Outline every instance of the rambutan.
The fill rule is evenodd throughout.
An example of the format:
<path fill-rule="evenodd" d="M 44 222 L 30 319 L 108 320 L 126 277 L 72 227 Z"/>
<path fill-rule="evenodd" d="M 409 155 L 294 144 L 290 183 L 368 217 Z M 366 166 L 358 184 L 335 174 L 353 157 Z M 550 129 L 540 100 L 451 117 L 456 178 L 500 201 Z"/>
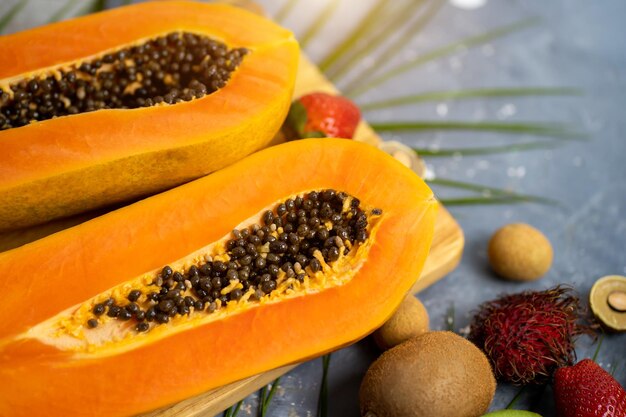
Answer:
<path fill-rule="evenodd" d="M 575 358 L 574 341 L 577 336 L 591 333 L 591 328 L 581 322 L 582 312 L 579 300 L 571 288 L 560 286 L 543 291 L 529 291 L 505 296 L 482 304 L 474 317 L 470 330 L 469 339 L 485 352 L 491 363 L 497 379 L 520 385 L 525 385 L 530 383 L 541 384 L 548 382 L 557 368 L 573 364 Z"/>

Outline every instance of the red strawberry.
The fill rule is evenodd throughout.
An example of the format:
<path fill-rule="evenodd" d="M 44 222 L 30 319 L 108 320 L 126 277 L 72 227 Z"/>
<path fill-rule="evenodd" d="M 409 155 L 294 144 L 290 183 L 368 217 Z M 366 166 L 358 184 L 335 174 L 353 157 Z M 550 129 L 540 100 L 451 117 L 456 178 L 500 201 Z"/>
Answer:
<path fill-rule="evenodd" d="M 357 106 L 345 97 L 318 92 L 305 95 L 294 101 L 291 106 L 286 122 L 287 134 L 290 139 L 295 139 L 315 137 L 329 137 L 352 138 L 360 119 L 360 112 Z"/>
<path fill-rule="evenodd" d="M 626 417 L 626 391 L 612 376 L 590 359 L 586 359 L 573 366 L 558 369 L 555 374 L 554 393 L 559 417 Z"/>

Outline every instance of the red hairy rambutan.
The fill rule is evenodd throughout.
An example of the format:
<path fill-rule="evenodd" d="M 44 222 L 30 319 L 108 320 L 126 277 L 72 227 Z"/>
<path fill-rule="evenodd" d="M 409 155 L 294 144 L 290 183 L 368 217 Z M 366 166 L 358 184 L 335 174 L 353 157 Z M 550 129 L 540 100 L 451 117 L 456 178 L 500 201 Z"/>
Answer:
<path fill-rule="evenodd" d="M 469 339 L 485 352 L 491 363 L 497 379 L 520 385 L 532 383 L 541 384 L 548 382 L 557 368 L 573 364 L 575 358 L 574 341 L 577 335 L 591 332 L 591 328 L 580 322 L 582 311 L 579 300 L 571 288 L 560 286 L 543 291 L 526 291 L 521 293 L 508 295 L 482 304 L 474 317 L 471 325 Z"/>

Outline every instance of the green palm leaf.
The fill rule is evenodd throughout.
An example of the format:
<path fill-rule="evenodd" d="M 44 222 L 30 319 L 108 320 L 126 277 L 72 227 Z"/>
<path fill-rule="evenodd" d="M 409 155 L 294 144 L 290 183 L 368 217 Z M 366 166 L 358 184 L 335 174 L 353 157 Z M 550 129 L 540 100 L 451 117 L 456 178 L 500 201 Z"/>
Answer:
<path fill-rule="evenodd" d="M 323 368 L 322 379 L 319 396 L 318 403 L 317 417 L 328 417 L 328 372 L 331 354 L 327 354 L 322 357 Z"/>
<path fill-rule="evenodd" d="M 385 21 L 380 23 L 376 30 L 371 31 L 368 37 L 361 47 L 356 47 L 343 57 L 342 61 L 344 64 L 335 70 L 331 69 L 327 70 L 327 75 L 331 80 L 335 81 L 347 73 L 366 56 L 368 55 L 392 35 L 397 32 L 398 28 L 402 27 L 413 18 L 413 9 L 418 5 L 422 4 L 424 0 L 408 0 L 404 5 L 389 16 Z"/>
<path fill-rule="evenodd" d="M 53 23 L 63 19 L 72 8 L 77 4 L 79 0 L 69 0 L 65 2 L 65 3 L 59 10 L 52 15 L 48 21 L 48 23 Z"/>
<path fill-rule="evenodd" d="M 455 326 L 455 306 L 453 302 L 452 302 L 450 306 L 447 310 L 445 319 L 446 329 L 447 331 L 454 332 Z"/>
<path fill-rule="evenodd" d="M 512 409 L 513 407 L 517 402 L 523 393 L 526 387 L 524 386 L 525 387 L 521 387 L 516 394 L 509 403 L 506 407 L 505 409 Z"/>
<path fill-rule="evenodd" d="M 374 68 L 379 68 L 383 66 L 396 55 L 402 52 L 407 43 L 412 39 L 414 35 L 420 32 L 431 20 L 445 3 L 446 0 L 433 0 L 422 14 L 421 14 L 416 22 L 405 26 L 403 31 L 400 32 L 400 35 L 396 36 L 395 40 L 384 48 L 381 54 L 375 57 Z M 360 79 L 364 78 L 369 70 L 363 67 L 362 70 L 359 74 L 354 74 L 354 79 Z"/>
<path fill-rule="evenodd" d="M 478 192 L 482 193 L 487 192 L 494 195 L 510 195 L 514 192 L 504 189 L 495 188 L 476 184 L 453 180 L 441 178 L 433 178 L 424 180 L 429 184 L 461 189 Z"/>
<path fill-rule="evenodd" d="M 521 194 L 508 190 L 464 182 L 440 178 L 426 180 L 429 184 L 481 193 L 483 195 L 475 196 L 452 198 L 444 198 L 439 200 L 442 204 L 451 206 L 456 205 L 483 205 L 529 203 L 537 203 L 553 205 L 561 205 L 558 201 L 544 197 L 538 196 Z"/>
<path fill-rule="evenodd" d="M 455 198 L 439 199 L 440 203 L 446 206 L 456 206 L 479 205 L 499 205 L 516 204 L 533 202 L 537 202 L 536 200 L 520 196 L 498 197 L 486 197 L 481 196 L 477 197 L 465 197 Z"/>
<path fill-rule="evenodd" d="M 0 33 L 2 33 L 6 27 L 10 24 L 13 19 L 27 4 L 29 0 L 20 0 L 10 8 L 0 19 Z"/>
<path fill-rule="evenodd" d="M 481 147 L 459 148 L 434 149 L 426 148 L 412 148 L 419 156 L 438 157 L 463 156 L 472 156 L 515 152 L 539 149 L 550 149 L 558 146 L 561 142 L 546 141 L 541 142 L 530 142 L 526 143 L 497 146 Z"/>
<path fill-rule="evenodd" d="M 372 7 L 365 17 L 360 21 L 352 32 L 347 36 L 345 40 L 328 53 L 327 56 L 322 59 L 318 66 L 322 72 L 326 72 L 337 60 L 346 55 L 349 51 L 353 49 L 357 41 L 367 34 L 376 21 L 388 6 L 389 0 L 378 0 L 376 4 Z"/>
<path fill-rule="evenodd" d="M 106 7 L 106 0 L 93 0 L 89 3 L 88 3 L 82 8 L 78 11 L 77 15 L 81 16 L 82 15 L 86 15 L 98 12 L 104 10 Z"/>
<path fill-rule="evenodd" d="M 536 18 L 531 18 L 495 29 L 479 35 L 469 37 L 434 50 L 408 62 L 391 68 L 385 72 L 373 78 L 369 81 L 356 80 L 344 88 L 345 93 L 352 97 L 358 96 L 404 72 L 425 64 L 446 55 L 448 55 L 456 51 L 461 47 L 465 47 L 469 48 L 495 40 L 507 35 L 535 25 L 540 21 Z"/>
<path fill-rule="evenodd" d="M 274 18 L 277 22 L 282 22 L 294 7 L 297 4 L 298 0 L 287 0 L 287 4 L 286 2 L 283 7 L 277 12 Z"/>
<path fill-rule="evenodd" d="M 535 96 L 548 96 L 577 95 L 582 94 L 580 90 L 572 88 L 562 87 L 523 87 L 521 88 L 488 88 L 472 89 L 452 91 L 434 91 L 410 95 L 377 101 L 371 101 L 360 106 L 361 110 L 365 111 L 426 102 L 450 100 L 456 100 L 478 98 L 512 97 Z"/>
<path fill-rule="evenodd" d="M 339 0 L 329 0 L 326 6 L 318 16 L 313 23 L 300 39 L 300 44 L 303 49 L 308 45 L 311 40 L 315 37 L 328 21 L 336 9 L 339 4 Z"/>
<path fill-rule="evenodd" d="M 567 126 L 558 124 L 550 124 L 518 122 L 476 122 L 454 121 L 420 121 L 416 122 L 406 121 L 400 121 L 398 122 L 382 122 L 378 123 L 374 122 L 370 123 L 371 127 L 375 130 L 380 131 L 418 131 L 441 130 L 468 131 L 485 131 L 515 134 L 530 134 L 542 136 L 548 136 L 564 138 L 578 139 L 587 137 L 579 132 L 572 132 Z"/>
<path fill-rule="evenodd" d="M 224 417 L 236 417 L 242 405 L 243 401 L 244 400 L 240 400 L 237 404 L 230 407 L 224 411 L 223 416 Z"/>
<path fill-rule="evenodd" d="M 273 381 L 272 386 L 264 402 L 262 410 L 262 415 L 263 417 L 266 415 L 268 406 L 273 398 L 279 383 L 280 379 L 280 377 L 277 378 L 277 379 Z"/>

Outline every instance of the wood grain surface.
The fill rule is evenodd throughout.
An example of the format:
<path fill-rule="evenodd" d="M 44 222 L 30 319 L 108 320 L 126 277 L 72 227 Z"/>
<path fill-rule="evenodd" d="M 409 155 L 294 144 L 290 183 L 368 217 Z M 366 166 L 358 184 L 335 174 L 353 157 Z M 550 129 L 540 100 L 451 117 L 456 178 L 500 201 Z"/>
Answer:
<path fill-rule="evenodd" d="M 297 366 L 297 363 L 279 368 L 212 390 L 170 406 L 143 415 L 143 417 L 162 417 L 166 416 L 187 417 L 212 417 Z M 464 238 L 462 230 L 454 219 L 444 207 L 440 206 L 435 228 L 434 238 L 430 253 L 420 277 L 412 289 L 414 294 L 438 281 L 457 266 L 460 260 L 464 244 Z M 337 92 L 338 91 L 306 57 L 302 54 L 294 94 L 295 98 L 313 91 Z M 362 120 L 355 134 L 355 140 L 375 145 L 381 142 L 380 137 Z M 277 137 L 275 143 L 281 142 L 283 138 Z"/>

